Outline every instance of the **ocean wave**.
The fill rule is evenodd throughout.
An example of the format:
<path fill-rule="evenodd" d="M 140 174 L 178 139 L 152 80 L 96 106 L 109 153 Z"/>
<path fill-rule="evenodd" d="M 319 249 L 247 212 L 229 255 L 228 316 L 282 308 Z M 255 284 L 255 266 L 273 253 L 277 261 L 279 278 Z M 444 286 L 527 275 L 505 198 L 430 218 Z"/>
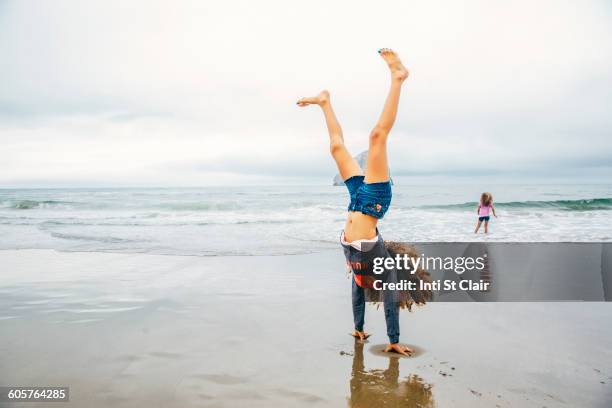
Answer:
<path fill-rule="evenodd" d="M 185 211 L 202 212 L 211 211 L 226 211 L 239 210 L 244 208 L 244 206 L 237 202 L 232 201 L 222 202 L 208 202 L 204 201 L 192 202 L 187 201 L 185 202 L 160 203 L 153 206 L 154 208 L 163 210 L 180 211 L 178 212 Z"/>
<path fill-rule="evenodd" d="M 269 198 L 254 197 L 249 199 L 219 200 L 214 198 L 197 200 L 192 199 L 166 201 L 161 196 L 159 201 L 154 199 L 148 200 L 134 199 L 128 196 L 105 197 L 101 198 L 94 195 L 89 197 L 78 196 L 73 200 L 44 199 L 12 197 L 3 199 L 0 196 L 0 209 L 7 210 L 35 210 L 39 209 L 65 211 L 79 210 L 108 211 L 147 211 L 147 214 L 140 215 L 147 218 L 163 217 L 175 213 L 217 213 L 240 212 L 247 210 L 255 210 L 265 212 L 273 209 L 308 210 L 312 209 L 326 211 L 337 211 L 337 205 L 329 204 L 322 198 L 301 200 L 284 197 L 284 199 L 274 200 Z"/>
<path fill-rule="evenodd" d="M 226 226 L 252 224 L 255 225 L 287 225 L 300 223 L 305 221 L 297 219 L 239 219 L 209 220 L 205 221 L 201 220 L 172 221 L 148 222 L 131 221 L 132 218 L 123 219 L 113 219 L 109 220 L 99 219 L 80 220 L 76 219 L 47 220 L 42 222 L 38 220 L 33 220 L 29 222 L 17 222 L 13 221 L 5 222 L 0 221 L 0 225 L 33 225 L 42 230 L 48 230 L 56 228 L 69 227 L 169 227 L 198 226 Z"/>
<path fill-rule="evenodd" d="M 538 201 L 525 201 L 503 202 L 496 202 L 495 205 L 498 208 L 513 209 L 546 209 L 566 211 L 583 211 L 606 210 L 612 210 L 612 198 L 594 198 L 592 199 L 562 200 Z M 465 202 L 467 203 L 440 205 L 428 205 L 420 206 L 417 208 L 430 209 L 473 209 L 479 204 L 476 202 Z"/>
<path fill-rule="evenodd" d="M 14 201 L 7 201 L 3 202 L 3 207 L 8 208 L 19 210 L 38 209 L 44 208 L 63 207 L 68 207 L 73 205 L 74 203 L 70 202 L 51 200 L 18 200 Z"/>
<path fill-rule="evenodd" d="M 50 235 L 55 238 L 67 240 L 78 241 L 89 241 L 102 243 L 109 244 L 120 244 L 139 243 L 146 242 L 149 240 L 137 240 L 125 238 L 109 236 L 92 236 L 76 234 L 67 234 L 55 232 L 50 232 Z"/>

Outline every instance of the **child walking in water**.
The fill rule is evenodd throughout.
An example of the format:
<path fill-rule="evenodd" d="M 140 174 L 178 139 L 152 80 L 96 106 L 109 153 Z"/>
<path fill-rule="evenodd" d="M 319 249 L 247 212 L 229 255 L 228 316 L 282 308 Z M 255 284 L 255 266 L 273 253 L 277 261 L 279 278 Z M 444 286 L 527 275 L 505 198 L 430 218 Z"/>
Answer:
<path fill-rule="evenodd" d="M 377 228 L 378 221 L 383 218 L 390 206 L 392 195 L 386 146 L 389 134 L 396 118 L 401 88 L 409 73 L 396 53 L 390 49 L 384 48 L 378 52 L 390 69 L 390 88 L 381 114 L 369 137 L 369 148 L 365 174 L 345 146 L 341 127 L 332 108 L 329 93 L 325 90 L 314 96 L 300 99 L 297 104 L 302 107 L 315 104 L 320 107 L 324 115 L 330 139 L 330 152 L 347 187 L 350 197 L 347 220 L 341 236 L 341 243 L 349 265 L 361 264 L 353 261 L 367 251 L 371 259 L 375 256 L 389 256 L 393 253 L 407 252 L 407 248 L 397 247 L 392 251 L 390 246 L 386 246 Z M 399 305 L 410 307 L 413 303 L 422 304 L 432 295 L 428 292 L 411 293 L 410 301 L 402 303 L 392 296 L 384 295 L 384 308 L 389 343 L 385 350 L 405 354 L 412 353 L 411 349 L 399 343 Z M 373 277 L 359 273 L 353 267 L 352 291 L 354 326 L 353 336 L 362 340 L 370 336 L 364 330 L 365 301 L 372 286 L 368 279 Z M 427 272 L 421 270 L 416 274 L 426 279 Z"/>
<path fill-rule="evenodd" d="M 493 204 L 493 199 L 492 194 L 487 192 L 482 192 L 479 204 L 477 208 L 478 219 L 474 233 L 478 233 L 480 227 L 484 220 L 484 234 L 488 233 L 488 225 L 490 218 L 490 212 L 497 218 Z"/>

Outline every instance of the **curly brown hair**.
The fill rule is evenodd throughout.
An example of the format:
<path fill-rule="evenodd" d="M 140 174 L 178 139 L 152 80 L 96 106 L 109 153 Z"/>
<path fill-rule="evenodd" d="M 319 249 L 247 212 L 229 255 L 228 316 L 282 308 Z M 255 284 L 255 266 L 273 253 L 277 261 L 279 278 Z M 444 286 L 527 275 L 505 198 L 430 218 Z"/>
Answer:
<path fill-rule="evenodd" d="M 424 305 L 433 298 L 433 294 L 431 290 L 424 290 L 419 289 L 412 291 L 407 295 L 407 299 L 400 302 L 400 307 L 411 310 L 413 304 L 419 306 Z M 402 255 L 406 255 L 410 258 L 420 258 L 420 255 L 415 247 L 406 243 L 389 241 L 385 241 L 385 246 L 390 255 L 393 257 L 398 254 Z M 427 282 L 431 282 L 431 276 L 428 271 L 420 267 L 419 267 L 414 274 L 410 275 L 411 279 Z"/>
<path fill-rule="evenodd" d="M 482 205 L 486 207 L 492 204 L 493 198 L 492 194 L 488 192 L 483 192 L 481 195 L 480 201 Z"/>

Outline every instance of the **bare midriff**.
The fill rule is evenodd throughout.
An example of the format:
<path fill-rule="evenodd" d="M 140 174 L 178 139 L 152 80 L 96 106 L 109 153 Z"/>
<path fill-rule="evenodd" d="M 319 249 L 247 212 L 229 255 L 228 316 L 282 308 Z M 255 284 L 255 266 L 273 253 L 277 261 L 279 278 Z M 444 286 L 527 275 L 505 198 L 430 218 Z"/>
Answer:
<path fill-rule="evenodd" d="M 344 231 L 345 241 L 350 242 L 361 239 L 372 239 L 376 237 L 376 228 L 378 219 L 360 212 L 348 212 L 348 215 Z"/>

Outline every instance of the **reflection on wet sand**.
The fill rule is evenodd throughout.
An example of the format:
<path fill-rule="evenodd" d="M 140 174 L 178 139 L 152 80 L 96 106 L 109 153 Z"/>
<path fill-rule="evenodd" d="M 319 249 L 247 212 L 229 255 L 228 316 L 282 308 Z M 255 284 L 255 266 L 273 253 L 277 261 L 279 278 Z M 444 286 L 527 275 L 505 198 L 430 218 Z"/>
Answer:
<path fill-rule="evenodd" d="M 350 383 L 351 394 L 348 402 L 350 407 L 431 407 L 435 406 L 432 390 L 432 385 L 424 382 L 421 378 L 414 374 L 400 379 L 399 374 L 399 358 L 392 356 L 388 357 L 389 364 L 387 370 L 376 369 L 366 370 L 364 364 L 364 357 L 363 353 L 364 343 L 355 339 L 353 362 Z"/>

